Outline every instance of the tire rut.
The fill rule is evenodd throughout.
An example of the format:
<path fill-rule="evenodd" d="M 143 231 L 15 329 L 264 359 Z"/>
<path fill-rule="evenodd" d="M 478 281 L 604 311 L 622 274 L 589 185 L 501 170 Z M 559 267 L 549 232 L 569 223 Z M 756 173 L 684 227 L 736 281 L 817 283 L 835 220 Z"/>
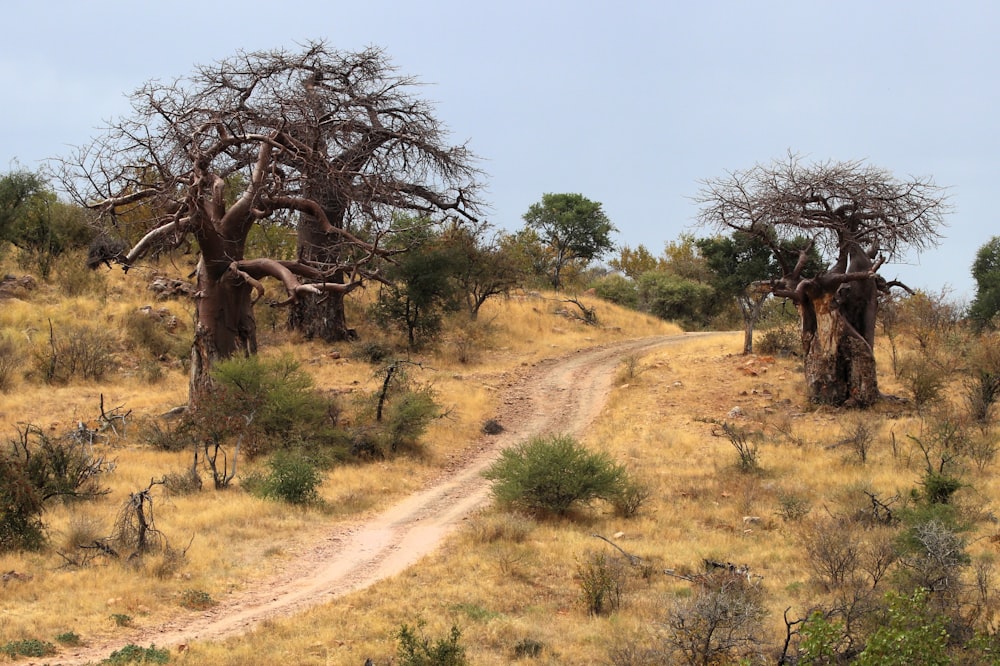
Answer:
<path fill-rule="evenodd" d="M 607 400 L 616 367 L 625 356 L 644 354 L 658 347 L 691 338 L 690 334 L 639 339 L 587 348 L 516 371 L 502 390 L 496 419 L 505 429 L 497 436 L 482 436 L 462 457 L 425 488 L 410 495 L 368 521 L 348 525 L 338 524 L 300 555 L 286 563 L 279 574 L 255 584 L 254 589 L 237 593 L 201 615 L 188 615 L 120 637 L 56 657 L 50 664 L 82 664 L 99 660 L 123 644 L 149 644 L 171 648 L 199 640 L 217 641 L 249 631 L 264 621 L 285 617 L 365 587 L 401 572 L 432 551 L 465 517 L 488 500 L 489 484 L 480 474 L 503 449 L 534 436 L 545 434 L 578 434 L 597 417 Z"/>

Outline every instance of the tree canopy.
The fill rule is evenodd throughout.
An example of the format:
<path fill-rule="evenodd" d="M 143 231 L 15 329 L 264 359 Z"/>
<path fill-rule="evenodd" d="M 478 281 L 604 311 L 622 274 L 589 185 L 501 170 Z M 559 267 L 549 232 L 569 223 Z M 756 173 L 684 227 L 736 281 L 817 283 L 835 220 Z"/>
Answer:
<path fill-rule="evenodd" d="M 975 296 L 969 310 L 969 316 L 979 329 L 993 326 L 1000 311 L 1000 236 L 995 236 L 978 250 L 972 269 L 972 274 L 977 286 Z"/>
<path fill-rule="evenodd" d="M 132 115 L 111 124 L 93 141 L 61 161 L 60 180 L 77 201 L 98 212 L 109 235 L 129 214 L 145 220 L 146 233 L 126 250 L 105 258 L 129 267 L 156 248 L 195 240 L 201 253 L 197 271 L 198 291 L 193 378 L 210 359 L 257 349 L 253 304 L 265 294 L 264 278 L 278 279 L 286 293 L 273 303 L 290 306 L 317 294 L 336 300 L 366 280 L 378 278 L 380 264 L 401 249 L 387 249 L 385 237 L 393 233 L 392 221 L 400 210 L 433 223 L 450 216 L 475 219 L 480 173 L 465 145 L 450 145 L 430 105 L 414 94 L 416 80 L 397 74 L 382 51 L 339 52 L 315 41 L 294 52 L 284 50 L 241 53 L 172 81 L 150 81 L 131 95 Z M 245 256 L 250 229 L 263 220 L 296 225 L 300 242 L 295 260 Z"/>
<path fill-rule="evenodd" d="M 535 230 L 552 251 L 551 263 L 549 271 L 554 289 L 560 289 L 563 268 L 570 262 L 576 260 L 587 262 L 602 256 L 614 248 L 610 235 L 617 230 L 604 212 L 600 203 L 592 201 L 580 194 L 570 193 L 556 194 L 548 193 L 543 195 L 541 202 L 533 204 L 523 217 L 528 227 Z"/>

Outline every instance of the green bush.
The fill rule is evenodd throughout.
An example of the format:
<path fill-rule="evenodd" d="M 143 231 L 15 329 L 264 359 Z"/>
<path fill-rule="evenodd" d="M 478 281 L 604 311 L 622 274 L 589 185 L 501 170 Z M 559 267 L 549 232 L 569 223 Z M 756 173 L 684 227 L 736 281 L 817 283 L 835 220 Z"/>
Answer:
<path fill-rule="evenodd" d="M 398 641 L 398 648 L 397 652 L 400 666 L 464 666 L 468 663 L 465 654 L 465 649 L 459 644 L 460 630 L 453 625 L 448 638 L 440 638 L 433 642 L 428 638 L 418 633 L 420 628 L 412 628 L 403 623 L 397 635 Z"/>
<path fill-rule="evenodd" d="M 12 658 L 17 658 L 22 656 L 29 657 L 43 657 L 55 655 L 56 651 L 54 644 L 36 639 L 25 639 L 23 640 L 11 641 L 0 647 L 0 654 L 4 654 Z"/>
<path fill-rule="evenodd" d="M 606 454 L 589 452 L 570 436 L 558 435 L 549 437 L 539 437 L 504 451 L 499 459 L 484 472 L 485 478 L 494 481 L 492 492 L 497 501 L 504 505 L 517 506 L 534 511 L 550 512 L 559 515 L 565 515 L 573 505 L 597 499 L 612 501 L 621 495 L 629 479 L 625 467 L 615 464 Z"/>
<path fill-rule="evenodd" d="M 839 658 L 841 644 L 844 640 L 842 624 L 832 622 L 819 611 L 814 611 L 803 624 L 800 633 L 802 637 L 799 647 L 799 663 L 803 666 L 822 666 L 840 663 Z"/>
<path fill-rule="evenodd" d="M 123 666 L 129 664 L 165 664 L 170 662 L 170 651 L 165 648 L 158 648 L 154 645 L 144 648 L 134 644 L 129 644 L 114 652 L 106 659 L 100 662 L 101 665 L 114 666 Z"/>
<path fill-rule="evenodd" d="M 947 654 L 948 635 L 945 626 L 945 618 L 930 611 L 927 591 L 919 589 L 909 597 L 889 593 L 888 598 L 889 604 L 887 615 L 882 625 L 868 641 L 855 663 L 859 666 L 910 666 L 917 664 L 924 666 L 945 666 L 952 663 Z"/>
<path fill-rule="evenodd" d="M 285 501 L 294 504 L 307 504 L 318 500 L 317 488 L 322 480 L 319 470 L 310 461 L 299 454 L 291 451 L 277 451 L 268 462 L 270 473 L 259 481 L 257 491 L 263 497 Z M 256 484 L 252 482 L 243 484 L 252 488 Z"/>
<path fill-rule="evenodd" d="M 595 283 L 593 287 L 598 297 L 621 306 L 636 309 L 639 301 L 638 289 L 635 281 L 624 276 L 615 274 L 606 276 Z"/>
<path fill-rule="evenodd" d="M 414 446 L 425 432 L 431 421 L 439 415 L 440 411 L 434 400 L 433 393 L 429 388 L 414 390 L 406 390 L 401 394 L 395 396 L 390 402 L 383 419 L 384 432 L 391 451 L 396 452 L 401 446 Z"/>

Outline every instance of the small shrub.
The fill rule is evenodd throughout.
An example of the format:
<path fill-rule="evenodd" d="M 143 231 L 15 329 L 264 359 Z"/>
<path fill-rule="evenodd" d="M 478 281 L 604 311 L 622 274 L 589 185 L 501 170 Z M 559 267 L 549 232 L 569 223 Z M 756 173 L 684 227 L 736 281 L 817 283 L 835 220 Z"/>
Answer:
<path fill-rule="evenodd" d="M 440 410 L 434 399 L 433 392 L 427 388 L 415 390 L 407 390 L 392 399 L 384 415 L 383 427 L 391 451 L 395 453 L 400 447 L 415 446 L 432 421 L 440 415 Z"/>
<path fill-rule="evenodd" d="M 122 613 L 115 613 L 110 615 L 110 618 L 114 624 L 118 627 L 131 627 L 133 622 L 132 616 Z"/>
<path fill-rule="evenodd" d="M 465 649 L 458 643 L 462 632 L 453 625 L 447 638 L 439 638 L 435 642 L 419 633 L 419 628 L 411 628 L 404 623 L 397 634 L 398 642 L 397 654 L 400 666 L 464 666 L 468 663 L 465 654 Z"/>
<path fill-rule="evenodd" d="M 185 608 L 191 610 L 206 610 L 215 606 L 217 603 L 208 592 L 194 589 L 188 589 L 182 592 L 180 600 L 180 605 Z"/>
<path fill-rule="evenodd" d="M 385 344 L 377 341 L 368 341 L 354 345 L 352 349 L 352 356 L 373 365 L 380 365 L 384 363 L 393 356 L 393 352 L 392 348 Z"/>
<path fill-rule="evenodd" d="M 34 550 L 40 548 L 44 541 L 43 524 L 41 518 L 43 510 L 43 499 L 41 493 L 32 483 L 22 465 L 11 458 L 0 456 L 0 552 L 18 550 Z"/>
<path fill-rule="evenodd" d="M 151 644 L 147 649 L 134 644 L 129 644 L 114 652 L 106 659 L 100 662 L 101 665 L 114 666 L 122 666 L 130 664 L 167 664 L 170 660 L 170 651 L 165 648 L 156 648 L 155 644 Z"/>
<path fill-rule="evenodd" d="M 514 645 L 513 654 L 514 659 L 531 658 L 536 658 L 540 656 L 544 646 L 543 642 L 530 638 L 523 638 Z"/>
<path fill-rule="evenodd" d="M 845 436 L 843 441 L 849 446 L 852 452 L 857 458 L 858 462 L 863 465 L 867 463 L 874 438 L 875 430 L 867 419 L 859 418 L 849 423 L 846 429 Z"/>
<path fill-rule="evenodd" d="M 484 472 L 485 477 L 494 482 L 492 490 L 494 496 L 501 505 L 517 506 L 533 511 L 549 512 L 563 516 L 576 504 L 598 499 L 609 501 L 620 495 L 628 478 L 625 467 L 615 464 L 606 454 L 589 452 L 570 436 L 558 435 L 549 437 L 539 437 L 503 451 L 499 459 Z"/>
<path fill-rule="evenodd" d="M 196 468 L 192 466 L 183 471 L 167 473 L 163 478 L 164 486 L 172 495 L 186 495 L 195 493 L 200 491 L 203 485 L 202 480 Z"/>
<path fill-rule="evenodd" d="M 36 639 L 24 639 L 9 642 L 0 647 L 0 654 L 4 654 L 12 658 L 25 657 L 45 657 L 54 655 L 56 651 L 55 645 L 49 642 Z"/>
<path fill-rule="evenodd" d="M 643 504 L 648 500 L 651 495 L 651 489 L 646 485 L 629 478 L 623 482 L 620 491 L 612 496 L 609 500 L 613 506 L 617 515 L 623 518 L 631 518 L 637 515 Z"/>
<path fill-rule="evenodd" d="M 79 635 L 72 631 L 66 631 L 55 636 L 56 641 L 65 646 L 71 647 L 82 646 L 82 640 Z"/>
<path fill-rule="evenodd" d="M 268 463 L 271 472 L 261 481 L 260 493 L 263 497 L 280 500 L 294 504 L 307 504 L 318 500 L 317 488 L 322 480 L 319 470 L 307 459 L 293 452 L 279 451 L 272 456 Z"/>
<path fill-rule="evenodd" d="M 100 380 L 115 367 L 116 343 L 110 331 L 105 327 L 99 327 L 84 323 L 78 323 L 66 326 L 58 330 L 50 327 L 48 341 L 37 346 L 34 352 L 34 360 L 36 371 L 46 383 L 63 384 L 75 378 L 87 380 Z"/>
<path fill-rule="evenodd" d="M 914 354 L 904 359 L 900 367 L 900 379 L 904 386 L 908 390 L 915 405 L 919 410 L 940 398 L 947 379 L 947 373 L 935 360 L 927 356 Z"/>
<path fill-rule="evenodd" d="M 754 343 L 755 351 L 760 354 L 779 356 L 796 356 L 801 353 L 802 347 L 800 332 L 792 326 L 784 326 L 763 331 Z"/>
<path fill-rule="evenodd" d="M 0 335 L 0 393 L 8 391 L 13 387 L 17 373 L 21 366 L 22 362 L 22 353 L 17 344 L 11 339 L 5 335 Z"/>
<path fill-rule="evenodd" d="M 738 467 L 741 472 L 754 472 L 759 470 L 759 445 L 760 433 L 742 428 L 728 422 L 721 422 L 713 432 L 715 436 L 727 438 L 738 454 Z"/>
<path fill-rule="evenodd" d="M 590 615 L 600 616 L 618 610 L 621 606 L 628 571 L 621 560 L 609 558 L 603 553 L 589 553 L 583 562 L 578 563 L 577 574 L 581 589 L 581 598 Z"/>
<path fill-rule="evenodd" d="M 761 590 L 744 576 L 721 568 L 703 575 L 701 584 L 690 596 L 677 598 L 670 607 L 665 623 L 664 648 L 676 658 L 662 663 L 712 664 L 721 663 L 734 663 L 742 656 L 747 656 L 757 650 L 761 641 L 762 623 L 766 613 Z"/>
<path fill-rule="evenodd" d="M 854 580 L 860 566 L 861 554 L 860 540 L 850 524 L 833 518 L 829 518 L 810 523 L 803 531 L 804 548 L 808 559 L 808 565 L 820 583 L 828 589 L 835 589 Z"/>
<path fill-rule="evenodd" d="M 811 503 L 807 497 L 803 495 L 795 493 L 784 493 L 778 496 L 779 507 L 778 514 L 785 522 L 798 522 L 807 515 L 811 510 Z"/>

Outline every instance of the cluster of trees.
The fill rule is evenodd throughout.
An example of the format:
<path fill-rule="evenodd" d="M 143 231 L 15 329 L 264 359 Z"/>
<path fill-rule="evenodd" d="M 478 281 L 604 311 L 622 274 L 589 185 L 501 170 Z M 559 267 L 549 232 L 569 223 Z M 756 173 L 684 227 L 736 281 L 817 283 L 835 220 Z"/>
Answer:
<path fill-rule="evenodd" d="M 85 209 L 59 200 L 57 194 L 43 175 L 23 168 L 16 168 L 0 177 L 0 252 L 7 243 L 18 249 L 17 259 L 20 266 L 37 271 L 40 278 L 47 279 L 57 258 L 70 250 L 85 247 L 91 242 L 93 234 Z"/>
<path fill-rule="evenodd" d="M 109 125 L 98 137 L 58 163 L 52 173 L 76 205 L 59 202 L 41 176 L 19 170 L 0 181 L 0 233 L 29 255 L 51 257 L 97 228 L 103 233 L 92 246 L 92 264 L 117 262 L 127 269 L 144 257 L 180 246 L 198 249 L 196 319 L 192 357 L 191 395 L 194 403 L 210 384 L 210 367 L 216 360 L 257 351 L 255 304 L 264 296 L 267 277 L 281 282 L 286 295 L 270 303 L 288 307 L 289 323 L 307 336 L 339 341 L 354 335 L 345 314 L 344 297 L 363 284 L 380 286 L 375 317 L 401 327 L 413 347 L 436 330 L 443 312 L 465 308 L 474 318 L 485 300 L 538 279 L 559 290 L 570 284 L 585 285 L 586 267 L 612 252 L 614 227 L 600 204 L 574 193 L 547 193 L 525 213 L 522 231 L 497 235 L 479 217 L 482 173 L 466 145 L 452 145 L 430 106 L 416 94 L 416 80 L 398 75 L 382 51 L 339 52 L 317 41 L 300 50 L 241 53 L 171 82 L 151 81 L 132 94 L 132 114 Z M 817 402 L 866 406 L 878 399 L 873 348 L 879 301 L 895 285 L 877 274 L 882 264 L 937 244 L 947 205 L 943 192 L 928 179 L 901 180 L 864 162 L 805 163 L 792 156 L 704 182 L 698 198 L 700 223 L 717 234 L 708 238 L 682 237 L 657 258 L 644 247 L 623 247 L 610 265 L 621 273 L 597 282 L 598 295 L 692 327 L 707 327 L 738 311 L 746 332 L 744 351 L 751 352 L 753 328 L 769 295 L 786 299 L 798 310 L 810 397 Z M 988 326 L 1000 304 L 998 246 L 982 249 L 973 269 L 981 290 L 969 314 L 980 326 Z M 252 236 L 275 226 L 295 231 L 294 252 L 253 254 Z"/>

